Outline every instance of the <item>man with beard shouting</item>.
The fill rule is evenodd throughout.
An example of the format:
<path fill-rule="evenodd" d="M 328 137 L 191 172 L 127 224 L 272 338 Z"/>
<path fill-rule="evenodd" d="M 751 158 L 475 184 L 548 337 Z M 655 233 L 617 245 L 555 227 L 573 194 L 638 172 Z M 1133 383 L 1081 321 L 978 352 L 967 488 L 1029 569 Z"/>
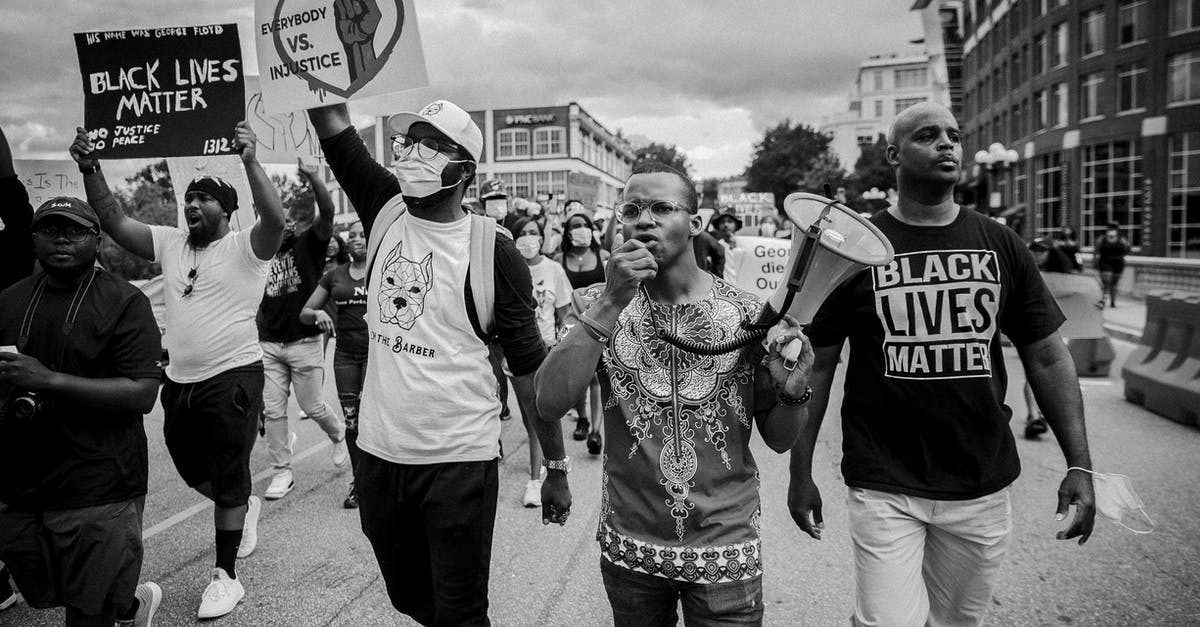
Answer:
<path fill-rule="evenodd" d="M 106 183 L 85 128 L 79 128 L 70 152 L 83 173 L 88 202 L 97 210 L 103 230 L 126 250 L 163 266 L 167 330 L 164 342 L 170 359 L 161 396 L 166 444 L 178 471 L 187 484 L 214 502 L 216 562 L 198 611 L 198 618 L 213 618 L 230 613 L 245 594 L 234 569 L 236 557 L 248 555 L 257 543 L 256 522 L 261 505 L 257 497 L 252 497 L 249 461 L 261 410 L 264 374 L 255 316 L 263 295 L 271 262 L 281 242 L 285 219 L 279 195 L 255 156 L 255 135 L 244 121 L 237 125 L 234 139 L 244 165 L 259 218 L 251 229 L 231 231 L 228 217 L 239 207 L 236 189 L 216 177 L 202 176 L 190 182 L 184 197 L 186 228 L 147 225 L 125 215 Z"/>

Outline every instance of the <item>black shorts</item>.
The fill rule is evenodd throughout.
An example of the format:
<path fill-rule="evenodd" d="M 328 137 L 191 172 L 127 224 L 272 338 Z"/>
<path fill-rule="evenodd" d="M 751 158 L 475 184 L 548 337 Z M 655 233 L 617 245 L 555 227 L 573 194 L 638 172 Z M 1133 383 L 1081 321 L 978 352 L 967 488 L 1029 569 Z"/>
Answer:
<path fill-rule="evenodd" d="M 164 410 L 164 432 L 166 444 L 177 471 L 190 487 L 211 483 L 213 499 L 217 506 L 229 508 L 245 505 L 251 493 L 252 478 L 249 467 L 249 459 L 257 434 L 264 382 L 264 372 L 261 361 L 253 364 L 227 370 L 201 382 L 182 384 L 169 380 L 162 386 L 161 401 Z"/>
<path fill-rule="evenodd" d="M 67 606 L 87 615 L 113 614 L 126 610 L 133 599 L 138 583 L 143 560 L 142 523 L 145 495 L 135 499 L 108 504 L 67 510 L 45 511 L 19 510 L 0 504 L 0 558 L 10 570 L 18 588 L 30 606 L 39 609 Z"/>

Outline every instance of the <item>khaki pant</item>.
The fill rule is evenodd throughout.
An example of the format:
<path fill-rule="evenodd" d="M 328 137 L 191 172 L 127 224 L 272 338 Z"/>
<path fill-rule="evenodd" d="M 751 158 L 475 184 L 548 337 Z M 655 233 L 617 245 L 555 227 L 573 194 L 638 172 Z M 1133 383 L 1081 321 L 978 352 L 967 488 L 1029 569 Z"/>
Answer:
<path fill-rule="evenodd" d="M 294 389 L 300 409 L 319 426 L 334 443 L 344 438 L 344 424 L 323 399 L 324 371 L 324 351 L 322 337 L 319 335 L 292 342 L 262 342 L 265 383 L 263 392 L 264 424 L 270 459 L 275 472 L 290 470 L 292 454 L 289 438 L 288 409 L 289 387 Z"/>
<path fill-rule="evenodd" d="M 856 625 L 912 626 L 931 625 L 979 625 L 991 603 L 995 582 L 1011 536 L 1011 500 L 1008 488 L 977 499 L 958 501 L 936 500 L 850 487 L 847 500 L 855 563 L 856 599 L 853 620 Z"/>

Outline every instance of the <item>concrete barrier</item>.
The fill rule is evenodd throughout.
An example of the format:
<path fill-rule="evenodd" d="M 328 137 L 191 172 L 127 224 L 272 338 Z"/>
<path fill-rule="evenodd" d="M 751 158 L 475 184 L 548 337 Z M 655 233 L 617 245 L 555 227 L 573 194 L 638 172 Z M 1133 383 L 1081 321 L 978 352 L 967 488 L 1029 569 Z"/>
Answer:
<path fill-rule="evenodd" d="M 1122 370 L 1127 400 L 1179 423 L 1200 426 L 1200 293 L 1165 290 L 1153 290 L 1147 293 L 1146 324 L 1139 344 L 1127 360 Z"/>

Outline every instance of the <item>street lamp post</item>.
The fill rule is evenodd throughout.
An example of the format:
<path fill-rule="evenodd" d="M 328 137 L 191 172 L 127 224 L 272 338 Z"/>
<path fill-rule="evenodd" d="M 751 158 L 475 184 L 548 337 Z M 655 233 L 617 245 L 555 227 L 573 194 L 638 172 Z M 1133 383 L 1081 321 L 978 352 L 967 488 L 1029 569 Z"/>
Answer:
<path fill-rule="evenodd" d="M 877 211 L 875 203 L 870 201 L 886 201 L 887 197 L 887 192 L 880 190 L 876 187 L 873 187 L 869 190 L 863 191 L 860 196 L 864 200 L 868 201 L 868 205 L 871 209 L 871 213 Z"/>
<path fill-rule="evenodd" d="M 1007 148 L 999 142 L 994 142 L 985 150 L 978 151 L 974 157 L 975 163 L 984 169 L 986 175 L 987 187 L 989 195 L 988 203 L 989 213 L 994 213 L 999 210 L 1002 203 L 1001 195 L 994 185 L 993 174 L 1002 173 L 1019 160 L 1019 155 L 1016 150 Z"/>

